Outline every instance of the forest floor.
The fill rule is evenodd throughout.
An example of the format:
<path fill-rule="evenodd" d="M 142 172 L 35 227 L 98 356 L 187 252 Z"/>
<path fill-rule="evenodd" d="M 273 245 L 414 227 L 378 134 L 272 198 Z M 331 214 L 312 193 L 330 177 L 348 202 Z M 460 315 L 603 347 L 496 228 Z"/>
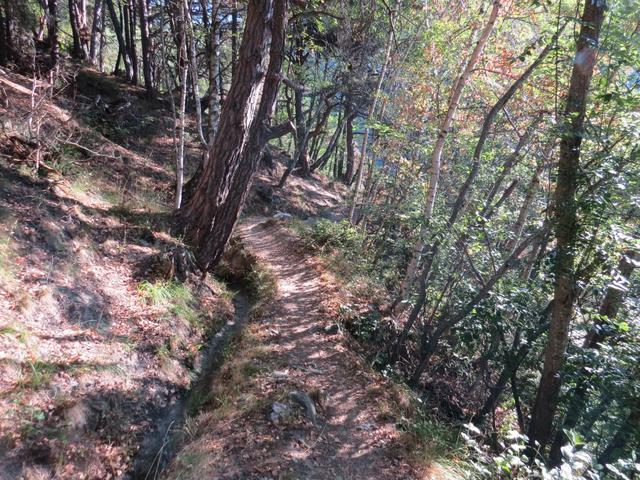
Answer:
<path fill-rule="evenodd" d="M 251 217 L 237 229 L 247 249 L 256 255 L 276 281 L 277 290 L 266 314 L 256 319 L 236 349 L 233 357 L 212 384 L 212 395 L 216 399 L 196 417 L 192 437 L 183 447 L 165 478 L 201 478 L 206 477 L 232 479 L 265 478 L 286 479 L 377 479 L 418 478 L 417 471 L 411 466 L 401 432 L 396 428 L 397 416 L 410 414 L 413 407 L 407 393 L 369 368 L 349 346 L 347 336 L 336 322 L 337 310 L 342 300 L 339 288 L 317 260 L 301 251 L 299 239 L 279 223 L 267 218 Z M 296 401 L 294 392 L 307 395 L 317 409 L 317 418 Z"/>

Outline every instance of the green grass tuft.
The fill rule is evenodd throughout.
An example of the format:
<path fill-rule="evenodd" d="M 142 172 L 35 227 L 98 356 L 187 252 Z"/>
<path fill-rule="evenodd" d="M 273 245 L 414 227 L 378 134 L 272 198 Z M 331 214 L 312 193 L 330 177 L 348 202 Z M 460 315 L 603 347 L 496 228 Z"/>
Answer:
<path fill-rule="evenodd" d="M 139 286 L 139 290 L 144 298 L 146 298 L 152 305 L 163 308 L 173 315 L 186 321 L 193 326 L 199 326 L 201 323 L 201 316 L 196 307 L 196 299 L 192 291 L 187 285 L 170 281 L 160 281 L 154 282 L 142 281 Z"/>

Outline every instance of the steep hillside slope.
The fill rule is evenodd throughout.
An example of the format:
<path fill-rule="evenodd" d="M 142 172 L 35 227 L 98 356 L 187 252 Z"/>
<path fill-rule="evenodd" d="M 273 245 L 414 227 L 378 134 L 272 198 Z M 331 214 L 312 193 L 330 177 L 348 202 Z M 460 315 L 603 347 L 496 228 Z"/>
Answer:
<path fill-rule="evenodd" d="M 0 477 L 119 478 L 129 469 L 142 438 L 153 429 L 165 407 L 175 401 L 189 385 L 190 372 L 198 358 L 200 346 L 232 312 L 230 297 L 218 283 L 178 285 L 162 274 L 162 264 L 150 262 L 177 242 L 168 233 L 172 176 L 170 168 L 171 142 L 168 132 L 168 115 L 161 104 L 143 103 L 135 89 L 125 88 L 116 80 L 84 71 L 62 92 L 52 96 L 47 85 L 37 85 L 35 94 L 30 80 L 1 71 L 3 128 L 0 134 L 0 432 Z"/>

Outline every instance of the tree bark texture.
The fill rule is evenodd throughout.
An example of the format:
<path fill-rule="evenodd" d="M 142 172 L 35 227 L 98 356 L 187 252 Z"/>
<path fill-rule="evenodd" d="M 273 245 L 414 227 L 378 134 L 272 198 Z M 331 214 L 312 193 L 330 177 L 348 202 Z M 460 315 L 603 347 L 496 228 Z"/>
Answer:
<path fill-rule="evenodd" d="M 251 181 L 258 167 L 261 153 L 266 141 L 266 124 L 272 112 L 279 85 L 285 38 L 286 14 L 286 0 L 251 0 L 248 5 L 245 28 L 240 48 L 238 66 L 225 102 L 215 140 L 210 151 L 210 160 L 199 179 L 193 196 L 180 211 L 180 220 L 187 242 L 194 248 L 197 264 L 204 270 L 210 270 L 218 263 L 237 220 L 247 195 Z"/>
<path fill-rule="evenodd" d="M 561 384 L 561 370 L 564 363 L 574 305 L 576 286 L 574 266 L 576 254 L 577 222 L 576 190 L 578 181 L 577 174 L 580 169 L 580 151 L 583 135 L 588 94 L 597 55 L 600 30 L 606 8 L 606 2 L 601 0 L 585 1 L 581 25 L 564 114 L 556 185 L 554 198 L 555 208 L 554 222 L 556 245 L 554 300 L 541 380 L 538 387 L 529 429 L 529 441 L 533 448 L 538 443 L 543 449 L 551 439 Z"/>

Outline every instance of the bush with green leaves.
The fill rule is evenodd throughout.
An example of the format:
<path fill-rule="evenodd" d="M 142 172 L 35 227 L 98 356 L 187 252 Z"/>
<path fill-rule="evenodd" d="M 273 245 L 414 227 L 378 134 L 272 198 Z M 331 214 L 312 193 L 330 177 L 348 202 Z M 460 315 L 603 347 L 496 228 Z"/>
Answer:
<path fill-rule="evenodd" d="M 493 442 L 495 448 L 488 447 L 489 442 L 475 425 L 471 423 L 464 425 L 466 431 L 461 434 L 470 450 L 471 479 L 490 480 L 502 479 L 506 480 L 529 479 L 556 480 L 596 480 L 613 479 L 630 480 L 640 474 L 640 465 L 637 461 L 635 453 L 628 459 L 619 459 L 614 464 L 598 465 L 592 445 L 586 444 L 580 435 L 574 432 L 568 432 L 570 442 L 562 448 L 562 462 L 557 466 L 549 468 L 537 457 L 532 462 L 526 453 L 528 446 L 528 438 L 514 430 L 508 432 L 504 437 Z"/>
<path fill-rule="evenodd" d="M 318 221 L 309 234 L 308 239 L 309 245 L 320 250 L 340 249 L 341 250 L 350 250 L 358 248 L 362 245 L 363 240 L 363 236 L 360 230 L 353 226 L 346 220 L 335 222 L 325 219 Z"/>

